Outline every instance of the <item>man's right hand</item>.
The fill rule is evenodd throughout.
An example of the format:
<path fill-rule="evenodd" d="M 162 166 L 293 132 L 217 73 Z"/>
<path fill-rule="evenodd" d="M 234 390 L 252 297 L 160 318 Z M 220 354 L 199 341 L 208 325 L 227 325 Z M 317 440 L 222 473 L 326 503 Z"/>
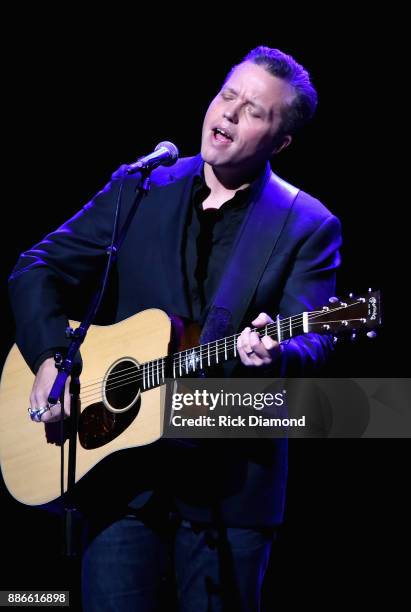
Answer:
<path fill-rule="evenodd" d="M 57 370 L 55 366 L 55 361 L 53 357 L 49 357 L 41 365 L 36 375 L 32 390 L 30 397 L 30 408 L 37 409 L 48 405 L 48 397 L 57 374 Z M 58 404 L 54 405 L 41 416 L 41 422 L 48 423 L 55 422 L 60 419 L 61 411 L 61 406 L 59 401 Z M 69 391 L 70 377 L 66 380 L 64 400 L 64 407 L 65 415 L 69 417 L 70 409 L 70 398 Z"/>

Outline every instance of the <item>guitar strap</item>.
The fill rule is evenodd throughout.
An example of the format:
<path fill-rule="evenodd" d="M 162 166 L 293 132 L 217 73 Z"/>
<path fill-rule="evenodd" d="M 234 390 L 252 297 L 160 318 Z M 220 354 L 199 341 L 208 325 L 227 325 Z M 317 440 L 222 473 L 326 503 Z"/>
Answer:
<path fill-rule="evenodd" d="M 230 257 L 215 295 L 201 333 L 200 343 L 203 344 L 238 332 L 268 261 L 277 246 L 280 235 L 284 228 L 299 190 L 281 179 L 271 171 L 268 164 L 260 190 L 252 196 L 247 216 L 241 226 Z"/>

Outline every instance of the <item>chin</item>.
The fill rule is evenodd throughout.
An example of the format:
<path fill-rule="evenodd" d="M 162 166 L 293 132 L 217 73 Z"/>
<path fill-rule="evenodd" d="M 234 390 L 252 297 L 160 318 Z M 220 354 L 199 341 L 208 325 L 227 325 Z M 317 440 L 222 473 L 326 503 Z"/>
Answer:
<path fill-rule="evenodd" d="M 218 165 L 219 161 L 220 155 L 218 155 L 218 152 L 211 150 L 207 147 L 205 147 L 201 149 L 201 156 L 204 162 L 205 162 L 212 166 Z"/>

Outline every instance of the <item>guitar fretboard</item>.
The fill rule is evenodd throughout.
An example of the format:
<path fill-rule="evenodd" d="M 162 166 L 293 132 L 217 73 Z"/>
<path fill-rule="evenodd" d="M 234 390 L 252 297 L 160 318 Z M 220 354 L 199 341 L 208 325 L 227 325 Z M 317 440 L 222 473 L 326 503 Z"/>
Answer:
<path fill-rule="evenodd" d="M 142 364 L 142 390 L 147 390 L 164 384 L 165 378 L 169 376 L 175 379 L 198 374 L 212 367 L 237 357 L 237 341 L 240 334 L 230 336 L 220 339 Z M 282 342 L 308 331 L 308 312 L 299 315 L 282 319 L 278 317 L 274 323 L 268 324 L 263 329 L 253 329 L 260 337 L 269 336 L 275 341 Z"/>

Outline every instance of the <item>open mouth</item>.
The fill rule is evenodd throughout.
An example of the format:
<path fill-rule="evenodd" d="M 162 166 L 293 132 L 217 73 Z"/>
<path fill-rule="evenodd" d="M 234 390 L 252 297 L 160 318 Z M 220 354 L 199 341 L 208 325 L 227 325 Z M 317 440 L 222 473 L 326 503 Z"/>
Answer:
<path fill-rule="evenodd" d="M 225 143 L 229 143 L 233 142 L 233 139 L 230 133 L 225 130 L 221 128 L 217 127 L 212 130 L 214 135 L 214 140 L 218 142 Z"/>

